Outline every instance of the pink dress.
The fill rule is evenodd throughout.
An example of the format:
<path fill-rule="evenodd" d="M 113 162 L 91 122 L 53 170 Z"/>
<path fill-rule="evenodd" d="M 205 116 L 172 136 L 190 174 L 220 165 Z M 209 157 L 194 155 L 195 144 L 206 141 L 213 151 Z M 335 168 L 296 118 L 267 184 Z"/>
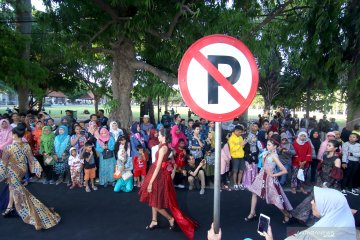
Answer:
<path fill-rule="evenodd" d="M 256 164 L 254 163 L 250 163 L 246 161 L 245 160 L 245 164 L 246 168 L 243 175 L 242 183 L 245 188 L 249 187 L 254 181 L 257 175 L 258 168 Z"/>
<path fill-rule="evenodd" d="M 271 156 L 267 155 L 264 161 L 264 165 L 255 179 L 255 181 L 248 188 L 248 190 L 254 193 L 260 197 L 260 198 L 265 199 L 268 204 L 272 204 L 281 210 L 285 210 L 290 211 L 293 209 L 282 188 L 278 181 L 278 177 L 272 177 L 268 176 L 267 172 L 273 173 L 277 164 L 272 160 Z"/>

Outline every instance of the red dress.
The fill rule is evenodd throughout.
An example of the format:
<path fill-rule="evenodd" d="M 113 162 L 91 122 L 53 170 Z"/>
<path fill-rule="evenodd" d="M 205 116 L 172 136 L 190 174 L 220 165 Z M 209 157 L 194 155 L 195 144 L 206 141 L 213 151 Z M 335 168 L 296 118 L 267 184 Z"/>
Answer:
<path fill-rule="evenodd" d="M 152 185 L 152 191 L 150 194 L 147 190 L 148 185 L 154 172 L 155 171 L 159 155 L 159 151 L 162 147 L 166 147 L 166 144 L 161 144 L 158 151 L 155 156 L 156 156 L 156 161 L 151 166 L 148 172 L 140 189 L 139 193 L 141 202 L 147 202 L 149 206 L 161 209 L 168 208 L 171 212 L 176 222 L 184 233 L 189 239 L 194 239 L 194 233 L 196 226 L 197 228 L 197 223 L 193 220 L 184 215 L 179 208 L 177 203 L 175 190 L 172 181 L 171 177 L 170 172 L 166 170 L 167 164 L 166 162 L 163 162 L 157 176 L 154 181 Z M 167 159 L 170 153 L 168 150 L 163 159 Z"/>

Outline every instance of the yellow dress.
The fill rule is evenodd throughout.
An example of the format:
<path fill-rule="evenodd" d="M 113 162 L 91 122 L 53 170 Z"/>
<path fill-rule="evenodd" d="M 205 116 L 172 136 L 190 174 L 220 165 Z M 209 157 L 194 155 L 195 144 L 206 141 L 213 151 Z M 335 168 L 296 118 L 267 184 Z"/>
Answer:
<path fill-rule="evenodd" d="M 21 182 L 25 175 L 27 170 L 27 161 L 31 172 L 40 175 L 42 170 L 40 164 L 32 156 L 30 147 L 28 143 L 14 143 L 7 146 L 3 151 L 2 160 L 0 160 L 0 182 L 6 180 L 9 186 L 10 193 L 13 193 L 15 207 L 18 214 L 23 220 L 25 223 L 34 225 L 35 229 L 37 230 L 50 228 L 58 224 L 61 219 L 59 214 L 48 208 L 30 193 L 21 183 Z"/>

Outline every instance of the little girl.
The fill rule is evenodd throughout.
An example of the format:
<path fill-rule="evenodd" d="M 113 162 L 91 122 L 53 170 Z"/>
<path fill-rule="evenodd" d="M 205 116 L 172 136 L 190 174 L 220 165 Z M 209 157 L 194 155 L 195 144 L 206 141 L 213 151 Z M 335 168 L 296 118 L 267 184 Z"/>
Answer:
<path fill-rule="evenodd" d="M 133 157 L 134 164 L 134 185 L 138 187 L 141 187 L 143 181 L 146 175 L 146 172 L 148 157 L 143 148 L 141 145 L 138 145 L 137 147 L 138 155 Z"/>
<path fill-rule="evenodd" d="M 130 146 L 125 137 L 121 136 L 117 142 L 115 146 L 115 151 L 117 154 L 117 165 L 120 169 L 123 175 L 127 172 L 131 172 L 133 168 L 133 162 L 131 161 L 130 152 Z M 117 180 L 114 188 L 114 192 L 119 192 L 121 191 L 125 192 L 129 192 L 133 190 L 133 176 L 130 174 L 127 175 L 131 176 L 126 178 L 124 176 Z"/>
<path fill-rule="evenodd" d="M 68 162 L 70 169 L 71 178 L 72 184 L 70 187 L 71 190 L 77 186 L 82 188 L 82 184 L 80 179 L 81 175 L 82 168 L 83 164 L 84 163 L 82 159 L 80 159 L 80 156 L 77 152 L 75 147 L 71 147 L 69 153 L 70 151 L 70 156 Z"/>

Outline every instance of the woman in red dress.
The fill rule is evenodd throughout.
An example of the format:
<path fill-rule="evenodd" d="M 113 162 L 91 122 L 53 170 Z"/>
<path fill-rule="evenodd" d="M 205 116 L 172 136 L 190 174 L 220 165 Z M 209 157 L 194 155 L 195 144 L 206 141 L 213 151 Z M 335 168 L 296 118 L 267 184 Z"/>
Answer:
<path fill-rule="evenodd" d="M 170 152 L 167 146 L 168 140 L 170 137 L 170 133 L 165 131 L 167 129 L 160 129 L 158 137 L 160 143 L 158 152 L 156 154 L 156 160 L 149 170 L 140 189 L 139 193 L 141 202 L 147 202 L 152 209 L 152 221 L 145 229 L 152 230 L 158 227 L 157 217 L 159 213 L 169 221 L 169 229 L 173 230 L 175 226 L 175 222 L 179 226 L 186 236 L 190 239 L 194 239 L 194 233 L 197 223 L 183 214 L 179 208 L 177 203 L 176 196 L 170 173 L 166 168 L 167 164 L 166 163 Z M 172 215 L 170 215 L 166 209 L 169 209 Z"/>

